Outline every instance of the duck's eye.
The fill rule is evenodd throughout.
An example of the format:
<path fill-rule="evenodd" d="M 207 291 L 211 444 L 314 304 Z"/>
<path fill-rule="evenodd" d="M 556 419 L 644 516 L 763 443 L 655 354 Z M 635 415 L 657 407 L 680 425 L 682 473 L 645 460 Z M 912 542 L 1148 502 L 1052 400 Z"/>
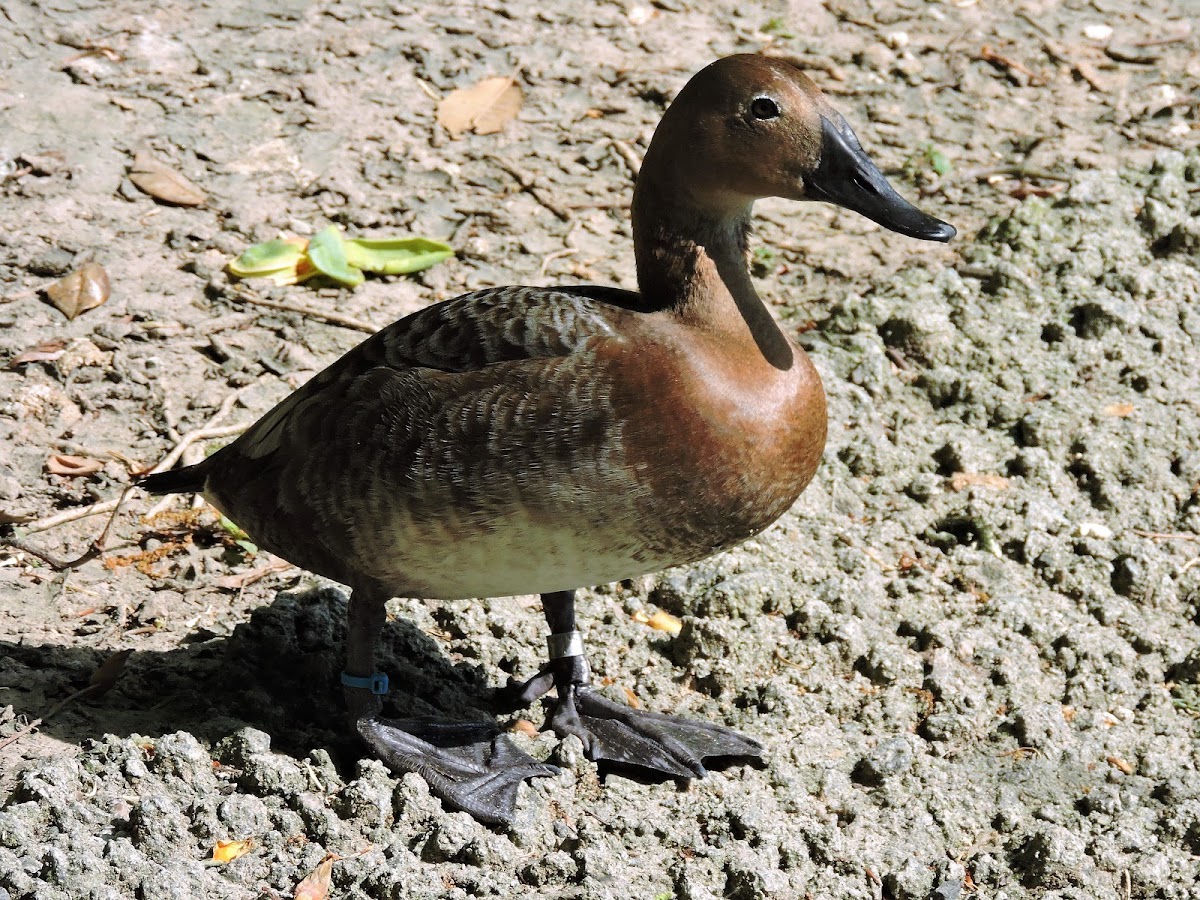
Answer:
<path fill-rule="evenodd" d="M 762 120 L 772 119 L 780 116 L 780 110 L 778 105 L 775 101 L 768 97 L 758 97 L 753 100 L 750 106 L 750 111 L 755 118 Z"/>

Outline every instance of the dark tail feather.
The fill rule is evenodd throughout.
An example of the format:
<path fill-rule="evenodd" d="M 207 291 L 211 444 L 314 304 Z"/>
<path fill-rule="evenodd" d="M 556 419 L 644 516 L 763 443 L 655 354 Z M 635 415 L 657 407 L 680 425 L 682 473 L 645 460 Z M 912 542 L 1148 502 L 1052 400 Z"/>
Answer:
<path fill-rule="evenodd" d="M 139 477 L 135 480 L 135 484 L 152 494 L 193 493 L 202 493 L 206 482 L 206 467 L 202 464 Z"/>

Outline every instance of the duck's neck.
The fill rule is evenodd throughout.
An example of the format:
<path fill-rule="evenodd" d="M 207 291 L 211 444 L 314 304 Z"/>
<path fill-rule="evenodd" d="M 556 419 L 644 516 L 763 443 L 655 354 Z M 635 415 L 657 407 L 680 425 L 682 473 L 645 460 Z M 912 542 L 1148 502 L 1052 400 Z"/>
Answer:
<path fill-rule="evenodd" d="M 666 173 L 649 173 L 643 168 L 633 199 L 632 222 L 639 289 L 647 309 L 668 311 L 687 324 L 718 333 L 724 341 L 751 342 L 768 362 L 780 369 L 790 368 L 793 358 L 792 347 L 754 289 L 748 270 L 747 251 L 752 203 L 699 204 Z"/>

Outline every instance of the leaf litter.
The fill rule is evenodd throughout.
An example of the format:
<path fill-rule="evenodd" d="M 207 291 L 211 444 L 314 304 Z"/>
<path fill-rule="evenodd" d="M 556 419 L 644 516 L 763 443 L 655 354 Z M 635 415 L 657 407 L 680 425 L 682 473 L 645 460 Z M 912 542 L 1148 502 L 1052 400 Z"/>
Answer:
<path fill-rule="evenodd" d="M 456 89 L 446 96 L 438 106 L 437 120 L 454 139 L 469 131 L 482 136 L 499 132 L 507 122 L 515 118 L 522 106 L 524 98 L 522 90 L 512 77 L 488 77 L 467 88 Z"/>
<path fill-rule="evenodd" d="M 111 289 L 108 275 L 102 264 L 91 262 L 55 282 L 45 289 L 51 303 L 71 321 L 84 312 L 104 304 L 110 297 Z"/>

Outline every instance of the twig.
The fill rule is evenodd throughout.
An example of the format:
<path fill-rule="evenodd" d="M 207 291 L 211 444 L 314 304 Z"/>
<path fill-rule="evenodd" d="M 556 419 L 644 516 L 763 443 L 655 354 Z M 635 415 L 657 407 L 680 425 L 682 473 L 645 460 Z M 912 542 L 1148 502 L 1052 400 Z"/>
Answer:
<path fill-rule="evenodd" d="M 270 300 L 258 297 L 243 291 L 233 289 L 226 294 L 249 304 L 295 313 L 327 322 L 331 324 L 371 334 L 380 330 L 374 324 L 343 315 L 332 311 L 322 310 L 304 305 Z"/>
<path fill-rule="evenodd" d="M 517 181 L 523 191 L 527 192 L 540 204 L 562 221 L 569 222 L 573 219 L 571 212 L 554 201 L 543 195 L 543 191 L 536 185 L 534 177 L 497 156 L 489 155 L 486 158 L 492 161 L 509 174 Z"/>
<path fill-rule="evenodd" d="M 163 460 L 144 474 L 152 474 L 160 472 L 173 467 L 186 450 L 195 442 L 202 440 L 239 435 L 249 427 L 248 422 L 231 425 L 215 427 L 205 426 L 187 433 Z"/>
<path fill-rule="evenodd" d="M 51 529 L 57 526 L 95 515 L 99 515 L 112 512 L 117 506 L 117 499 L 112 499 L 93 504 L 89 506 L 70 509 L 58 514 L 39 519 L 22 526 L 27 532 L 34 533 Z"/>
<path fill-rule="evenodd" d="M 1060 44 L 1051 38 L 1044 38 L 1043 46 L 1049 56 L 1059 62 L 1069 65 L 1071 69 L 1089 84 L 1093 89 L 1103 93 L 1110 92 L 1110 87 L 1101 80 L 1095 69 L 1091 64 L 1076 57 Z"/>
<path fill-rule="evenodd" d="M 552 252 L 548 254 L 543 258 L 539 271 L 539 276 L 545 276 L 548 270 L 549 264 L 555 260 L 576 254 L 579 248 L 575 247 L 570 247 L 564 249 Z"/>
<path fill-rule="evenodd" d="M 1136 529 L 1131 529 L 1132 534 L 1154 540 L 1169 540 L 1200 541 L 1200 535 L 1193 533 L 1168 533 L 1147 531 Z"/>
<path fill-rule="evenodd" d="M 841 542 L 850 547 L 858 550 L 870 559 L 884 571 L 890 571 L 895 570 L 896 566 L 883 560 L 881 557 L 868 547 L 859 547 L 850 536 L 844 533 L 840 533 L 837 537 Z"/>
<path fill-rule="evenodd" d="M 1038 748 L 1031 746 L 1020 746 L 1011 750 L 995 754 L 996 758 L 1009 757 L 1018 760 L 1027 755 L 1031 755 L 1036 756 L 1040 755 Z"/>
<path fill-rule="evenodd" d="M 1181 32 L 1171 35 L 1155 38 L 1148 38 L 1132 42 L 1132 46 L 1143 47 L 1151 47 L 1167 45 L 1182 42 L 1188 40 L 1191 35 L 1191 28 L 1188 26 Z"/>
<path fill-rule="evenodd" d="M 1023 20 L 1033 28 L 1037 32 L 1045 38 L 1053 38 L 1053 34 L 1045 28 L 1028 13 L 1024 11 L 1018 11 L 1014 14 Z"/>
<path fill-rule="evenodd" d="M 95 695 L 103 692 L 102 686 L 95 684 L 89 684 L 88 686 L 80 689 L 69 695 L 45 713 L 39 721 L 43 721 L 50 718 L 71 703 L 80 698 Z"/>
<path fill-rule="evenodd" d="M 1036 85 L 1042 83 L 1042 78 L 1022 63 L 998 52 L 988 45 L 980 47 L 979 58 L 998 68 L 1005 70 L 1009 77 L 1020 86 L 1024 84 L 1016 75 L 1020 75 L 1027 79 L 1029 83 Z"/>
<path fill-rule="evenodd" d="M 641 161 L 635 151 L 626 143 L 618 139 L 614 139 L 610 141 L 610 146 L 626 165 L 632 177 L 636 180 L 640 173 Z"/>
<path fill-rule="evenodd" d="M 996 175 L 1014 176 L 1025 178 L 1062 181 L 1068 183 L 1071 179 L 1069 175 L 1055 173 L 1048 170 L 1027 166 L 1023 164 L 1012 164 L 969 170 L 962 173 L 960 177 L 964 179 L 984 181 Z"/>
<path fill-rule="evenodd" d="M 812 668 L 816 662 L 811 662 L 807 664 L 798 663 L 784 656 L 780 649 L 776 648 L 774 655 L 777 660 L 786 666 L 797 669 L 802 671 L 806 671 Z"/>
<path fill-rule="evenodd" d="M 214 424 L 227 416 L 242 393 L 247 388 L 242 388 L 226 397 L 218 409 L 205 425 L 182 436 L 169 453 L 145 474 L 161 472 L 173 467 L 192 444 L 200 440 L 238 435 L 247 429 L 247 424 L 220 426 Z M 73 509 L 29 523 L 23 527 L 27 533 L 35 533 L 48 530 L 86 517 L 113 512 L 118 509 L 127 492 L 127 487 L 119 498 Z M 10 545 L 39 557 L 54 566 L 56 561 L 28 547 L 10 543 Z M 106 537 L 112 524 L 111 519 L 101 539 Z"/>
<path fill-rule="evenodd" d="M 76 568 L 101 555 L 119 511 L 133 485 L 127 485 L 115 501 L 108 501 L 111 505 L 111 514 L 101 534 L 91 543 L 86 551 L 75 559 L 64 560 L 28 545 L 22 541 L 10 539 L 4 541 L 3 545 L 37 557 L 58 571 Z M 31 523 L 30 529 L 37 523 Z"/>
<path fill-rule="evenodd" d="M 21 729 L 8 737 L 0 740 L 0 751 L 15 743 L 22 738 L 33 733 L 43 721 L 42 717 L 31 721 Z"/>

